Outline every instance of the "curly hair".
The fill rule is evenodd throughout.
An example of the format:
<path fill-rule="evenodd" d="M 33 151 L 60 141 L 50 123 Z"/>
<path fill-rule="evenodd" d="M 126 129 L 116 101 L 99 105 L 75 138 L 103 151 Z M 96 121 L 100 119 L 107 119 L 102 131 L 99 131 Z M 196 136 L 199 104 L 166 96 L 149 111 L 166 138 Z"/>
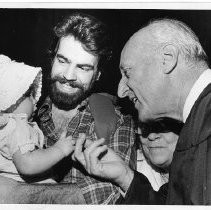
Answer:
<path fill-rule="evenodd" d="M 94 55 L 94 56 L 98 56 L 99 60 L 98 65 L 98 70 L 102 71 L 107 63 L 110 59 L 112 55 L 112 47 L 110 34 L 108 29 L 106 25 L 102 22 L 94 17 L 93 16 L 81 13 L 73 13 L 65 18 L 54 27 L 54 37 L 52 45 L 50 51 L 51 59 L 54 58 L 59 46 L 60 41 L 62 37 L 73 36 L 77 41 L 81 42 L 82 46 L 84 50 Z"/>

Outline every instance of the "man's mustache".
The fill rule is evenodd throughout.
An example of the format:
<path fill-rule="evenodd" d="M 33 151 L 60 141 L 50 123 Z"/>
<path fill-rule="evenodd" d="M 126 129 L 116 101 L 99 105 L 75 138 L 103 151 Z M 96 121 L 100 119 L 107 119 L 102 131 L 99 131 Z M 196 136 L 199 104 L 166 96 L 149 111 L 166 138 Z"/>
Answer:
<path fill-rule="evenodd" d="M 51 78 L 51 83 L 54 83 L 58 81 L 59 82 L 62 84 L 67 84 L 72 87 L 75 88 L 83 89 L 83 87 L 80 83 L 73 81 L 67 80 L 67 79 L 63 77 L 59 77 L 57 76 L 53 78 Z"/>

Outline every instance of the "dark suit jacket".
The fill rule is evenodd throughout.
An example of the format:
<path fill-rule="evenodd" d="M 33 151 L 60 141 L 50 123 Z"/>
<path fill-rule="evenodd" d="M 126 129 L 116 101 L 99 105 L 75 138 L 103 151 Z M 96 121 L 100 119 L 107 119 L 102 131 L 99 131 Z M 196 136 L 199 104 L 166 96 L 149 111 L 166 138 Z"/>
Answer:
<path fill-rule="evenodd" d="M 166 184 L 161 187 L 158 192 L 154 191 L 151 185 L 146 177 L 142 174 L 136 171 L 134 171 L 134 177 L 130 186 L 126 194 L 125 198 L 121 198 L 119 199 L 117 204 L 133 204 L 138 205 L 136 204 L 149 205 L 161 205 L 165 204 L 166 200 L 167 192 L 167 187 L 168 185 Z"/>
<path fill-rule="evenodd" d="M 198 98 L 193 107 L 180 134 L 180 136 L 174 154 L 173 160 L 171 165 L 167 199 L 165 204 L 190 205 L 194 204 L 197 205 L 211 205 L 211 85 L 208 85 Z M 145 176 L 136 172 L 134 178 L 126 195 L 125 199 L 121 199 L 121 203 L 126 204 L 164 204 L 165 202 L 167 191 L 167 186 L 165 185 L 157 192 L 153 191 L 151 186 Z"/>
<path fill-rule="evenodd" d="M 180 135 L 176 148 L 171 166 L 168 193 L 167 204 L 185 204 L 192 205 L 190 204 L 200 205 L 211 204 L 211 189 L 210 191 L 211 183 L 211 85 L 208 85 L 203 92 L 202 92 L 192 108 Z"/>

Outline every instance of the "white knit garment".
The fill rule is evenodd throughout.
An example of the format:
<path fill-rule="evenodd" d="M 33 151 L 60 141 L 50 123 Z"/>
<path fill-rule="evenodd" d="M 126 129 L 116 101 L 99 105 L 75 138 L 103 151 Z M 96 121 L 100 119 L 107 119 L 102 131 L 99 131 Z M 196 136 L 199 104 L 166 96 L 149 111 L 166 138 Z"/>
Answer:
<path fill-rule="evenodd" d="M 40 77 L 37 86 L 36 95 L 35 99 L 38 100 L 41 94 L 42 79 L 41 68 L 39 67 L 34 67 L 27 65 L 23 63 L 19 63 L 15 61 L 13 61 L 8 57 L 4 55 L 0 55 L 0 111 L 5 110 L 17 102 L 18 99 L 22 97 L 24 93 L 28 90 L 30 86 L 33 82 L 39 73 Z"/>

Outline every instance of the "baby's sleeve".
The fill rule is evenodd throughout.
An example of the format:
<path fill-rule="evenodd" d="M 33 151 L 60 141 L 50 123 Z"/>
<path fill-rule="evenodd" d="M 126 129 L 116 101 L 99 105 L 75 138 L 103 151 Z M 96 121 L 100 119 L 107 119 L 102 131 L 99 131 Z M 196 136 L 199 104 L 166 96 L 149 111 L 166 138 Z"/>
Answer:
<path fill-rule="evenodd" d="M 38 128 L 33 126 L 29 124 L 26 117 L 17 117 L 16 120 L 16 126 L 14 130 L 11 133 L 9 145 L 11 157 L 18 149 L 23 154 L 28 153 L 26 152 L 32 151 L 36 149 L 36 147 L 41 148 L 43 147 L 43 142 L 42 138 L 44 139 L 41 132 L 38 132 Z"/>
<path fill-rule="evenodd" d="M 10 154 L 9 144 L 9 140 L 11 132 L 15 129 L 16 125 L 16 124 L 15 120 L 9 117 L 8 114 L 3 114 L 5 115 L 0 115 L 0 155 L 1 155 L 7 159 L 12 159 L 11 155 Z"/>

